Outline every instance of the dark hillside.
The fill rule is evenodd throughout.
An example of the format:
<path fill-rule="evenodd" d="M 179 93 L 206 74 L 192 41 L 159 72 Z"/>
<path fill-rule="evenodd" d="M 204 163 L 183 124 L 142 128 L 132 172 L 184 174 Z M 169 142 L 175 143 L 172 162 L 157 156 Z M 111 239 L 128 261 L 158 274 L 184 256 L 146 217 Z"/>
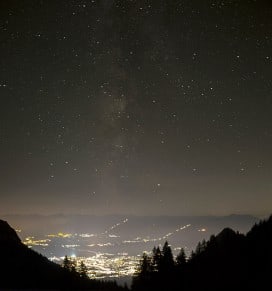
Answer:
<path fill-rule="evenodd" d="M 1 257 L 0 272 L 1 276 L 0 285 L 0 290 L 13 289 L 31 289 L 35 290 L 39 289 L 70 290 L 119 290 L 115 283 L 105 283 L 81 278 L 78 273 L 69 271 L 54 263 L 49 261 L 47 258 L 30 249 L 22 243 L 14 230 L 9 226 L 7 222 L 0 220 L 0 241 Z"/>
<path fill-rule="evenodd" d="M 159 253 L 159 249 L 149 257 L 145 255 L 139 270 L 134 279 L 133 286 L 133 290 L 178 290 L 191 291 L 198 290 L 211 291 L 248 290 L 255 291 L 272 289 L 271 279 L 272 269 L 272 216 L 268 220 L 255 224 L 247 234 L 243 235 L 228 228 L 223 229 L 217 236 L 212 235 L 208 242 L 204 241 L 198 244 L 196 249 L 186 261 L 183 252 L 174 262 L 169 265 L 172 269 L 171 274 L 166 273 L 161 267 L 161 263 L 164 257 L 163 252 Z M 158 260 L 158 253 L 161 255 Z"/>

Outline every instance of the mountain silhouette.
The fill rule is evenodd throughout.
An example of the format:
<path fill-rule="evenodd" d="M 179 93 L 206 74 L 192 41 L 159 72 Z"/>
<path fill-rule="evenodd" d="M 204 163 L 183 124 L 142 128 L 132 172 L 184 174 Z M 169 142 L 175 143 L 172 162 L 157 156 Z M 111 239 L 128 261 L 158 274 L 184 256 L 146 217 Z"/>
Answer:
<path fill-rule="evenodd" d="M 11 228 L 6 221 L 0 220 L 0 250 L 1 254 L 0 273 L 0 290 L 14 290 L 22 289 L 37 290 L 41 289 L 52 290 L 122 290 L 116 284 L 115 282 L 100 282 L 80 277 L 78 273 L 69 271 L 58 265 L 50 261 L 45 257 L 30 249 L 22 243 L 15 230 Z"/>
<path fill-rule="evenodd" d="M 7 222 L 2 220 L 0 220 L 0 235 L 1 233 L 0 240 L 0 245 L 10 244 L 11 243 L 20 244 L 20 239 L 17 234 L 15 230 L 11 228 Z"/>
<path fill-rule="evenodd" d="M 189 261 L 191 282 L 193 289 L 201 287 L 202 290 L 265 290 L 265 286 L 271 286 L 271 282 L 270 277 L 272 273 L 272 216 L 268 220 L 262 221 L 254 226 L 245 236 L 230 229 L 226 228 L 216 236 L 211 238 L 207 243 L 203 251 L 197 254 Z M 194 280 L 197 276 L 198 280 Z"/>
<path fill-rule="evenodd" d="M 216 237 L 217 241 L 225 241 L 223 242 L 229 241 L 235 238 L 237 234 L 238 233 L 234 233 L 236 232 L 230 228 L 224 228 Z"/>
<path fill-rule="evenodd" d="M 138 274 L 136 274 L 132 290 L 167 291 L 193 291 L 197 290 L 208 291 L 246 290 L 252 291 L 271 290 L 272 258 L 272 217 L 254 225 L 249 232 L 245 235 L 225 227 L 219 234 L 211 236 L 207 242 L 203 241 L 197 245 L 196 249 L 189 258 L 180 265 L 172 259 L 171 249 L 167 242 L 161 253 L 157 248 L 152 258 L 144 254 L 144 269 L 139 268 Z M 1 253 L 0 274 L 0 290 L 27 289 L 36 290 L 40 289 L 55 290 L 124 290 L 115 283 L 100 282 L 82 278 L 75 272 L 71 272 L 52 262 L 43 256 L 30 249 L 22 243 L 15 230 L 11 228 L 6 221 L 0 220 L 0 249 Z"/>
<path fill-rule="evenodd" d="M 176 260 L 176 264 L 172 268 L 173 270 L 170 275 L 161 268 L 157 268 L 162 264 L 155 255 L 158 251 L 151 256 L 144 255 L 142 261 L 140 268 L 133 281 L 132 290 L 167 291 L 193 291 L 197 290 L 206 291 L 211 291 L 248 290 L 246 291 L 272 290 L 271 276 L 272 272 L 272 216 L 268 219 L 260 222 L 254 225 L 249 232 L 245 235 L 228 228 L 223 229 L 218 235 L 212 235 L 208 241 L 203 241 L 197 245 L 196 249 L 187 260 Z M 154 261 L 156 264 L 154 270 Z"/>

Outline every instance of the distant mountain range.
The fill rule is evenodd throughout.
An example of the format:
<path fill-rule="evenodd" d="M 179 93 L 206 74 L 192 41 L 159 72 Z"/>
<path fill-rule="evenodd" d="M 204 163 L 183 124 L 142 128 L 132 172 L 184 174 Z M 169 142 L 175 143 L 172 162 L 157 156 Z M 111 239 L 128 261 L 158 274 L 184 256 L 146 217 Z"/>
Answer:
<path fill-rule="evenodd" d="M 101 233 L 116 225 L 111 231 L 126 237 L 131 237 L 148 235 L 159 236 L 166 232 L 173 230 L 177 227 L 190 224 L 192 229 L 197 230 L 204 228 L 206 229 L 206 236 L 217 233 L 227 226 L 243 233 L 246 233 L 254 223 L 258 222 L 260 219 L 251 215 L 206 216 L 144 216 L 122 215 L 105 215 L 101 216 L 91 215 L 80 215 L 56 214 L 54 215 L 1 215 L 2 219 L 6 220 L 15 227 L 22 230 L 22 235 L 42 235 L 55 232 L 84 233 Z M 195 233 L 196 237 L 193 238 L 196 244 L 201 237 Z M 188 233 L 185 234 L 188 238 Z"/>
<path fill-rule="evenodd" d="M 246 233 L 254 223 L 260 220 L 254 216 L 246 215 L 212 216 L 135 216 L 129 215 L 125 216 L 117 215 L 105 216 L 83 215 L 60 215 L 47 216 L 39 215 L 7 215 L 2 217 L 20 231 L 20 236 L 23 240 L 28 237 L 35 237 L 35 239 L 48 239 L 47 235 L 63 232 L 72 234 L 71 239 L 64 239 L 52 240 L 47 247 L 35 245 L 32 248 L 47 257 L 59 257 L 75 255 L 81 257 L 87 257 L 95 253 L 109 253 L 115 255 L 119 253 L 127 253 L 131 256 L 141 255 L 144 250 L 152 249 L 155 244 L 163 243 L 166 238 L 172 246 L 175 253 L 183 246 L 188 254 L 195 248 L 197 243 L 203 239 L 207 239 L 213 234 L 218 234 L 224 227 L 229 227 L 242 233 Z M 61 246 L 75 244 L 75 240 L 78 247 L 66 249 Z M 79 234 L 89 234 L 90 238 L 83 238 Z"/>

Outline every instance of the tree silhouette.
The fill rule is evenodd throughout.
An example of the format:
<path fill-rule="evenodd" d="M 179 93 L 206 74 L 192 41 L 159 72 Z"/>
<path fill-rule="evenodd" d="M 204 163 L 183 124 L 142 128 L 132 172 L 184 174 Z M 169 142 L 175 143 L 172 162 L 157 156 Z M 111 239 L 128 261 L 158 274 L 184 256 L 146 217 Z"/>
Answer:
<path fill-rule="evenodd" d="M 140 276 L 147 276 L 152 272 L 151 261 L 150 257 L 145 253 L 144 253 L 142 258 L 140 270 Z"/>
<path fill-rule="evenodd" d="M 197 255 L 203 252 L 203 250 L 204 252 L 207 246 L 207 244 L 205 240 L 202 240 L 202 242 L 198 242 L 195 252 Z"/>
<path fill-rule="evenodd" d="M 71 271 L 72 264 L 70 259 L 69 259 L 67 255 L 66 255 L 63 261 L 63 265 L 62 263 L 64 269 L 66 269 L 70 271 Z"/>
<path fill-rule="evenodd" d="M 88 271 L 87 267 L 82 260 L 80 263 L 79 269 L 79 273 L 80 277 L 85 278 L 85 279 L 88 278 L 87 271 Z"/>
<path fill-rule="evenodd" d="M 176 258 L 176 266 L 179 268 L 181 268 L 185 266 L 186 262 L 186 256 L 185 252 L 183 248 L 182 247 L 179 253 Z"/>
<path fill-rule="evenodd" d="M 151 279 L 152 273 L 152 269 L 151 258 L 145 253 L 143 253 L 143 255 L 139 265 L 139 267 L 136 272 L 136 276 L 133 278 L 132 287 L 133 290 L 152 290 L 151 288 L 151 284 L 152 280 Z"/>
<path fill-rule="evenodd" d="M 155 272 L 159 272 L 159 271 L 161 267 L 162 254 L 160 249 L 158 246 L 156 249 L 155 245 L 152 251 L 152 260 L 151 262 L 152 266 L 152 270 Z"/>
<path fill-rule="evenodd" d="M 174 260 L 171 248 L 168 243 L 167 240 L 164 245 L 162 250 L 161 267 L 161 271 L 164 273 L 171 273 L 174 267 Z"/>
<path fill-rule="evenodd" d="M 63 261 L 63 268 L 70 271 L 71 272 L 76 273 L 76 262 L 70 258 L 69 259 L 67 255 L 66 255 Z"/>
<path fill-rule="evenodd" d="M 181 249 L 174 262 L 173 256 L 171 248 L 166 241 L 163 247 L 162 251 L 154 246 L 151 258 L 144 253 L 139 270 L 132 286 L 132 290 L 164 291 L 168 290 L 175 291 L 192 291 L 197 290 L 210 291 L 249 290 L 253 291 L 264 290 L 268 290 L 266 286 L 271 286 L 272 258 L 272 215 L 268 221 L 263 221 L 256 225 L 249 231 L 247 235 L 243 235 L 228 228 L 223 229 L 219 234 L 211 236 L 209 240 L 198 243 L 196 248 L 187 260 L 184 249 Z"/>

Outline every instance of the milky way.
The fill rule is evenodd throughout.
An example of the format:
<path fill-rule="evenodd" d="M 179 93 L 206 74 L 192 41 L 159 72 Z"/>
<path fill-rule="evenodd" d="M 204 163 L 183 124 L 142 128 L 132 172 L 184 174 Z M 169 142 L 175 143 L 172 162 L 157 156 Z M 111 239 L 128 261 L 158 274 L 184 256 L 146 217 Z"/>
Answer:
<path fill-rule="evenodd" d="M 272 199 L 271 191 L 272 97 L 272 7 L 269 1 L 200 0 L 168 1 L 163 0 L 41 1 L 5 1 L 0 2 L 0 86 L 1 108 L 0 147 L 0 192 L 1 198 L 0 213 L 36 213 L 143 214 L 188 215 L 246 213 L 265 215 L 271 211 Z"/>

